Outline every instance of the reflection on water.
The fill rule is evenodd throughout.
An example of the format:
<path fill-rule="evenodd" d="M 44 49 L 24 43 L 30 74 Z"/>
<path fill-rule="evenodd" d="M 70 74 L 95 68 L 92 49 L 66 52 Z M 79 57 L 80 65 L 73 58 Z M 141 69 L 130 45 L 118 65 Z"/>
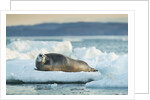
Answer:
<path fill-rule="evenodd" d="M 127 95 L 128 93 L 128 88 L 87 88 L 86 89 L 85 84 L 59 84 L 55 85 L 47 84 L 25 84 L 13 85 L 7 84 L 6 87 L 7 95 Z"/>

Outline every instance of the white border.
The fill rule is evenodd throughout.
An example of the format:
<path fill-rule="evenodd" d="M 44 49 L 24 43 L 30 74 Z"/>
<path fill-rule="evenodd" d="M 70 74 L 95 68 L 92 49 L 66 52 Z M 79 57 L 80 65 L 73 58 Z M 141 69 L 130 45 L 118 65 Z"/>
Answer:
<path fill-rule="evenodd" d="M 3 11 L 1 14 L 1 61 L 1 78 L 2 76 L 1 83 L 1 92 L 2 90 L 1 97 L 3 99 L 122 99 L 134 99 L 134 11 Z M 6 95 L 6 14 L 128 14 L 128 95 Z"/>
<path fill-rule="evenodd" d="M 11 2 L 11 0 L 0 0 L 0 10 L 10 10 Z"/>

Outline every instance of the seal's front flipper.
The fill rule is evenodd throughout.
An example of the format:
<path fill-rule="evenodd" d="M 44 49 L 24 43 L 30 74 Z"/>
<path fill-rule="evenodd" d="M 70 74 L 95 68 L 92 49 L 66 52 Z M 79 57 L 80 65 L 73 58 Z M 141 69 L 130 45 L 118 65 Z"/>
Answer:
<path fill-rule="evenodd" d="M 38 71 L 40 71 L 36 68 L 33 69 Z"/>

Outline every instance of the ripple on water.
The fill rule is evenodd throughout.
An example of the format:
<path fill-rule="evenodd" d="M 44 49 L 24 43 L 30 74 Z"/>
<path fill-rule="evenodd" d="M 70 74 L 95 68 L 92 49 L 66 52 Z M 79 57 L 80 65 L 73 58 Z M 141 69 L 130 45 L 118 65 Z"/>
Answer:
<path fill-rule="evenodd" d="M 55 83 L 55 87 L 51 87 L 51 85 L 49 84 L 25 84 L 13 85 L 7 84 L 6 87 L 6 94 L 9 95 L 127 95 L 128 93 L 128 88 L 87 88 L 86 89 L 85 84 L 57 84 L 57 87 Z"/>

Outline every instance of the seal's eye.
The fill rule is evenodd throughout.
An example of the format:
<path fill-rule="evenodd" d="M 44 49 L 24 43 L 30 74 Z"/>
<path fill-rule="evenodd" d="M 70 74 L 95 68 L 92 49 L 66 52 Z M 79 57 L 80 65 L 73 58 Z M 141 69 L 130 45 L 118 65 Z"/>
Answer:
<path fill-rule="evenodd" d="M 42 57 L 42 54 L 39 54 L 39 57 Z"/>

